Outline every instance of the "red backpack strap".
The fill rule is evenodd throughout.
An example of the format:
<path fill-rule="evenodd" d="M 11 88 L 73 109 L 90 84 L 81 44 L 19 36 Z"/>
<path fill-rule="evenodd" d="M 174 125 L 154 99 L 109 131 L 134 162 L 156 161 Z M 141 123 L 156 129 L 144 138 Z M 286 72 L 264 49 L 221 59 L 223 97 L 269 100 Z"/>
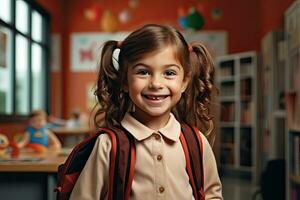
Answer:
<path fill-rule="evenodd" d="M 57 193 L 57 199 L 62 200 L 69 199 L 70 195 L 77 180 L 83 168 L 87 161 L 97 139 L 100 134 L 108 134 L 111 139 L 112 146 L 110 154 L 109 182 L 109 187 L 108 196 L 110 200 L 121 199 L 129 199 L 133 178 L 135 159 L 135 146 L 133 138 L 125 129 L 117 128 L 112 129 L 104 128 L 100 128 L 98 132 L 89 137 L 74 147 L 68 158 L 64 164 L 59 167 L 58 187 L 54 188 Z"/>
<path fill-rule="evenodd" d="M 83 168 L 87 161 L 96 141 L 96 140 L 100 134 L 104 133 L 100 131 L 87 138 L 74 147 L 72 151 L 69 155 L 67 159 L 64 164 L 60 165 L 58 169 L 58 182 L 57 187 L 53 190 L 58 193 L 57 194 L 57 198 L 58 200 L 62 200 L 69 199 L 69 197 L 78 178 Z"/>
<path fill-rule="evenodd" d="M 182 130 L 180 138 L 186 158 L 187 171 L 190 178 L 191 186 L 192 186 L 195 199 L 199 199 L 200 200 L 205 199 L 204 188 L 204 182 L 203 155 L 203 146 L 201 137 L 199 131 L 196 127 L 191 127 L 185 124 L 182 124 L 181 127 Z"/>
<path fill-rule="evenodd" d="M 111 129 L 105 129 L 105 132 L 109 133 L 110 132 L 114 132 L 115 137 L 112 141 L 111 157 L 109 175 L 109 187 L 108 200 L 126 199 L 125 200 L 129 199 L 130 194 L 131 190 L 134 173 L 135 159 L 135 145 L 134 140 L 131 134 L 127 132 L 124 128 L 120 127 L 115 127 Z"/>

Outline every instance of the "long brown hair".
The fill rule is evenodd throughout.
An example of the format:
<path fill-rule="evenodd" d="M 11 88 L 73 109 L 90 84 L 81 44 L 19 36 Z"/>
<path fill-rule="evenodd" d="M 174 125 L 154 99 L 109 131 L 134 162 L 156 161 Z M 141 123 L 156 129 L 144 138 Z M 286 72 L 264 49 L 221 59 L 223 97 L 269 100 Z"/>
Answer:
<path fill-rule="evenodd" d="M 211 94 L 214 87 L 213 82 L 214 70 L 214 66 L 210 55 L 204 46 L 199 43 L 195 43 L 189 46 L 181 33 L 173 27 L 153 24 L 149 24 L 142 27 L 131 33 L 122 43 L 112 40 L 105 42 L 102 50 L 101 59 L 99 65 L 99 69 L 97 85 L 95 92 L 99 105 L 98 109 L 95 116 L 96 127 L 102 124 L 96 118 L 105 112 L 104 124 L 109 127 L 114 125 L 118 125 L 131 105 L 130 95 L 122 90 L 122 87 L 127 80 L 127 72 L 129 65 L 142 58 L 147 54 L 160 50 L 170 45 L 173 48 L 175 56 L 184 68 L 185 78 L 189 75 L 191 79 L 189 85 L 176 106 L 172 110 L 178 121 L 192 125 L 207 124 L 211 125 L 211 118 L 209 115 L 209 106 L 211 98 Z M 117 60 L 118 64 L 118 69 L 113 62 L 113 53 L 117 48 L 121 49 Z"/>

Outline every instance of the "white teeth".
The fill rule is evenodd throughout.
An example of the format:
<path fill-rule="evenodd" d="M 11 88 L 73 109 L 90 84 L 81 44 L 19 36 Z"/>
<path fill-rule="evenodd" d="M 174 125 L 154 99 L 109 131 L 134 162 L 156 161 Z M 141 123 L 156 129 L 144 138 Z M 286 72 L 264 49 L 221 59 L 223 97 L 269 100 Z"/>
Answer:
<path fill-rule="evenodd" d="M 167 96 L 152 96 L 146 95 L 147 98 L 153 100 L 160 100 L 166 97 Z"/>

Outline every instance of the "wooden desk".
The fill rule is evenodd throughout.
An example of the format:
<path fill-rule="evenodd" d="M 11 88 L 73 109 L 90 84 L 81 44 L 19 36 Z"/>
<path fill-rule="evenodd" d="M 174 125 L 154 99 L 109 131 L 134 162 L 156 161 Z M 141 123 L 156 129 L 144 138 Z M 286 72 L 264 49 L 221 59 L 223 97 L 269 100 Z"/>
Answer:
<path fill-rule="evenodd" d="M 66 156 L 62 156 L 58 155 L 58 152 L 48 152 L 43 154 L 29 153 L 21 153 L 20 157 L 20 161 L 16 160 L 8 161 L 0 161 L 0 172 L 46 172 L 44 173 L 51 172 L 49 173 L 54 172 L 56 173 L 59 165 L 63 163 L 66 159 Z M 27 161 L 22 161 L 22 159 L 26 160 Z"/>
<path fill-rule="evenodd" d="M 31 158 L 37 159 L 37 161 L 10 161 L 0 162 L 0 199 L 6 199 L 15 200 L 22 199 L 39 200 L 43 199 L 48 200 L 52 200 L 56 199 L 56 195 L 53 191 L 56 185 L 57 179 L 57 169 L 60 164 L 64 163 L 67 157 L 66 155 L 62 156 L 59 155 L 59 152 L 48 152 L 43 154 L 39 154 L 26 152 L 21 152 L 20 159 L 24 159 Z"/>

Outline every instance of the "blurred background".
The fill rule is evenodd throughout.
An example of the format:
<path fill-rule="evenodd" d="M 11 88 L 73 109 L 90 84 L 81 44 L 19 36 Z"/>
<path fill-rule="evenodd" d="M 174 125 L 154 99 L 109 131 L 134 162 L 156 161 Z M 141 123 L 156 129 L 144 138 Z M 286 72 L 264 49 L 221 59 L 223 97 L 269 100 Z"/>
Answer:
<path fill-rule="evenodd" d="M 181 31 L 189 42 L 200 41 L 207 46 L 215 59 L 216 69 L 215 82 L 219 89 L 219 94 L 214 97 L 212 105 L 212 114 L 216 125 L 214 130 L 216 137 L 212 143 L 223 184 L 224 198 L 234 200 L 261 199 L 300 200 L 300 52 L 300 0 L 176 0 L 84 0 L 0 0 L 0 133 L 12 141 L 16 140 L 28 123 L 28 115 L 32 110 L 39 109 L 45 110 L 48 115 L 47 127 L 57 135 L 65 149 L 70 149 L 88 135 L 92 130 L 93 108 L 96 102 L 93 93 L 97 71 L 96 67 L 103 42 L 109 39 L 122 40 L 132 31 L 147 23 L 156 23 L 174 26 Z M 56 162 L 49 161 L 52 167 L 41 168 L 39 161 L 30 161 L 30 167 L 27 161 L 0 161 L 0 190 L 4 197 L 9 194 L 10 199 L 17 199 L 25 195 L 32 199 L 55 199 L 52 189 L 55 184 L 57 165 L 65 159 L 66 153 Z"/>

